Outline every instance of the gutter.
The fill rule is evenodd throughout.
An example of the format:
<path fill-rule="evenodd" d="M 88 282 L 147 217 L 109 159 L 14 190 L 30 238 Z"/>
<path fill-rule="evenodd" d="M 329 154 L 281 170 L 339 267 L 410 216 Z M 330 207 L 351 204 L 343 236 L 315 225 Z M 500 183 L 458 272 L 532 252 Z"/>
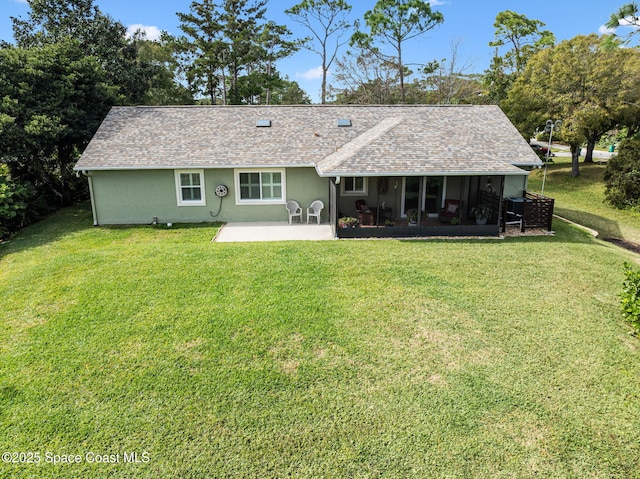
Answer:
<path fill-rule="evenodd" d="M 94 199 L 94 194 L 92 177 L 89 171 L 82 171 L 83 176 L 87 177 L 89 187 L 91 207 L 92 211 L 93 221 L 93 226 L 99 226 L 97 215 L 97 212 Z"/>

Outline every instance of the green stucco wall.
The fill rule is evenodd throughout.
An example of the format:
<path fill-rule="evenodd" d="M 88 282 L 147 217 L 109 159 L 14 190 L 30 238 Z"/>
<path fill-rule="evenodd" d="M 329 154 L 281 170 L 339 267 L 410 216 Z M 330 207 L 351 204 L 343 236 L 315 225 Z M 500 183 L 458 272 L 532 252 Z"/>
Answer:
<path fill-rule="evenodd" d="M 272 205 L 236 205 L 235 176 L 233 169 L 212 169 L 204 171 L 205 198 L 206 206 L 178 206 L 174 170 L 90 171 L 93 190 L 94 207 L 99 225 L 112 224 L 150 224 L 155 216 L 160 223 L 190 223 L 220 221 L 237 221 L 242 222 L 265 221 L 287 221 L 288 217 L 284 204 Z M 300 203 L 306 215 L 306 208 L 315 200 L 320 199 L 326 204 L 322 214 L 322 222 L 328 222 L 328 207 L 329 183 L 327 178 L 319 178 L 314 168 L 290 168 L 285 170 L 286 186 L 286 199 L 294 199 Z M 215 194 L 215 187 L 221 183 L 228 187 L 230 193 L 221 201 Z M 220 207 L 220 213 L 214 218 L 211 214 L 217 213 Z"/>
<path fill-rule="evenodd" d="M 503 196 L 506 198 L 513 197 L 523 197 L 523 191 L 526 189 L 527 185 L 528 176 L 523 175 L 521 176 L 509 176 L 505 177 L 505 180 Z"/>

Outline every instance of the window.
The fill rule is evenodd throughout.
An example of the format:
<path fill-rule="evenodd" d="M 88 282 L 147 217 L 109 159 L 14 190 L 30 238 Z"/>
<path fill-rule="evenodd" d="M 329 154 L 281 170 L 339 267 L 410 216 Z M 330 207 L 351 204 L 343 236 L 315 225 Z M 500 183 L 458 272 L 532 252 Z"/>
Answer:
<path fill-rule="evenodd" d="M 206 205 L 204 186 L 204 174 L 203 170 L 187 170 L 183 171 L 175 171 L 176 182 L 177 198 L 178 206 L 202 206 Z"/>
<path fill-rule="evenodd" d="M 343 177 L 341 182 L 343 195 L 367 195 L 367 177 Z"/>
<path fill-rule="evenodd" d="M 284 204 L 285 198 L 285 175 L 283 170 L 245 171 L 238 170 L 236 173 L 236 182 L 237 204 Z"/>

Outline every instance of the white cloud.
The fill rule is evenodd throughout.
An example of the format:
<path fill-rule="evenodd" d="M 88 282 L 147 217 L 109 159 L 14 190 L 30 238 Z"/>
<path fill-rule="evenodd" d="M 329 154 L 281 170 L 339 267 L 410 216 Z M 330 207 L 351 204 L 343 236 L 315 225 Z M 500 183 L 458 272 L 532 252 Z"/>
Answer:
<path fill-rule="evenodd" d="M 127 33 L 127 37 L 131 37 L 139 30 L 145 32 L 147 40 L 158 40 L 161 35 L 161 31 L 158 27 L 154 26 L 148 26 L 140 24 L 133 24 L 128 26 Z"/>
<path fill-rule="evenodd" d="M 610 28 L 605 25 L 601 25 L 599 29 L 599 33 L 604 35 L 608 35 L 613 34 L 616 32 L 616 29 L 614 29 Z"/>
<path fill-rule="evenodd" d="M 295 74 L 296 78 L 302 78 L 306 80 L 316 80 L 322 78 L 322 66 L 318 66 L 318 67 L 313 68 L 303 73 L 298 72 Z"/>

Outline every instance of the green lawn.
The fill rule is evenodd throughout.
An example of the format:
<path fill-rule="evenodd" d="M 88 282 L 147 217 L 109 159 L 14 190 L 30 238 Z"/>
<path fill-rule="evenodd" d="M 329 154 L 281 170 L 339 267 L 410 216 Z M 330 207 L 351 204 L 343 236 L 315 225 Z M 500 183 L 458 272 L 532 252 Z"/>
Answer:
<path fill-rule="evenodd" d="M 359 241 L 211 244 L 215 227 L 93 228 L 87 206 L 65 210 L 29 228 L 0 249 L 0 451 L 40 453 L 40 464 L 0 464 L 0 478 L 75 478 L 98 477 L 155 478 L 629 478 L 640 477 L 640 342 L 617 311 L 625 261 L 635 261 L 635 256 L 557 221 L 556 236 L 497 240 Z M 46 464 L 46 453 L 80 455 L 80 464 Z M 94 463 L 92 454 L 113 455 L 116 464 Z M 124 453 L 138 453 L 139 464 L 125 462 Z"/>
<path fill-rule="evenodd" d="M 607 165 L 598 163 L 588 164 L 580 163 L 580 176 L 576 178 L 571 178 L 571 159 L 564 157 L 556 157 L 554 164 L 549 164 L 545 186 L 545 195 L 552 197 L 556 200 L 555 207 L 555 213 L 575 222 L 592 228 L 599 232 L 602 238 L 610 238 L 623 239 L 640 245 L 640 213 L 629 211 L 618 210 L 605 202 L 603 174 Z M 529 187 L 532 192 L 540 192 L 543 178 L 543 170 L 535 170 L 530 174 Z"/>

